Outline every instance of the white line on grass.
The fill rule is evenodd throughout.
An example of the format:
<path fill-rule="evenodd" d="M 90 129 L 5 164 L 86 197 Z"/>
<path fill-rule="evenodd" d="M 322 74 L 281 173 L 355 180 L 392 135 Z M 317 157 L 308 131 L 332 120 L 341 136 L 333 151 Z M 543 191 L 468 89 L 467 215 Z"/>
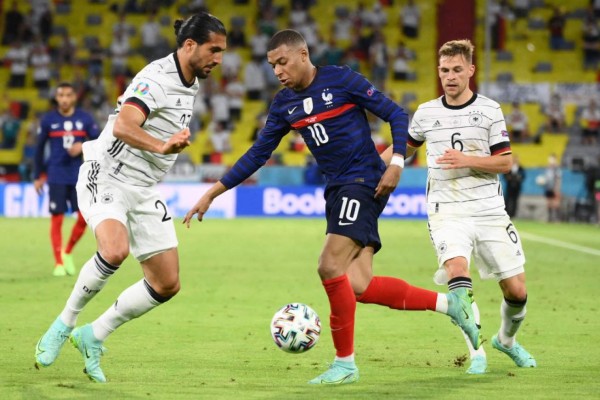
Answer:
<path fill-rule="evenodd" d="M 525 232 L 520 232 L 520 236 L 526 239 L 552 245 L 593 255 L 600 256 L 600 250 L 588 247 L 578 245 L 566 242 L 560 240 L 552 239 L 540 236 Z"/>

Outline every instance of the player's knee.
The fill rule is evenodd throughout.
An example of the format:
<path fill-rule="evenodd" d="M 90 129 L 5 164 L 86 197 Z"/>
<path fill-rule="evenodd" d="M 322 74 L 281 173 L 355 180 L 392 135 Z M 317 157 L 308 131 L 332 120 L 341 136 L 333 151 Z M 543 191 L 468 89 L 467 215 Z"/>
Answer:
<path fill-rule="evenodd" d="M 509 301 L 513 303 L 522 304 L 524 304 L 527 300 L 527 295 L 526 286 L 522 285 L 518 287 L 513 287 L 508 290 L 504 297 Z"/>
<path fill-rule="evenodd" d="M 174 296 L 179 292 L 181 287 L 179 278 L 178 277 L 170 279 L 167 279 L 157 284 L 153 285 L 154 290 L 161 296 L 166 298 L 170 298 Z"/>
<path fill-rule="evenodd" d="M 116 246 L 109 248 L 105 248 L 100 251 L 100 253 L 105 260 L 112 265 L 121 265 L 128 256 L 129 254 L 129 249 L 128 245 L 126 246 Z"/>
<path fill-rule="evenodd" d="M 345 272 L 338 267 L 335 262 L 325 260 L 322 256 L 319 260 L 318 271 L 319 276 L 322 280 L 331 279 L 341 275 Z"/>

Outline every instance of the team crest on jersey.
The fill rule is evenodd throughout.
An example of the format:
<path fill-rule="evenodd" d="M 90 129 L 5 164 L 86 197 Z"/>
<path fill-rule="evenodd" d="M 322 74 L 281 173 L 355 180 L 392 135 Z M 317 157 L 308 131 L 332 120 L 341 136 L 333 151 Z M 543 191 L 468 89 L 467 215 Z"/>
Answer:
<path fill-rule="evenodd" d="M 73 129 L 73 122 L 71 121 L 65 121 L 63 125 L 64 130 L 67 131 L 72 131 Z"/>
<path fill-rule="evenodd" d="M 79 120 L 75 122 L 76 129 L 80 131 L 83 130 L 83 123 Z"/>
<path fill-rule="evenodd" d="M 149 84 L 148 84 L 144 82 L 139 82 L 134 89 L 134 93 L 140 95 L 144 95 L 148 93 L 149 91 Z"/>
<path fill-rule="evenodd" d="M 303 101 L 303 108 L 306 114 L 310 114 L 312 112 L 313 108 L 313 103 L 312 98 L 308 97 L 310 98 L 305 98 Z"/>
<path fill-rule="evenodd" d="M 333 95 L 330 93 L 328 88 L 327 88 L 323 90 L 322 94 L 322 98 L 325 103 L 326 106 L 329 107 L 333 104 L 332 103 Z"/>
<path fill-rule="evenodd" d="M 469 117 L 469 123 L 473 126 L 478 126 L 482 123 L 483 119 L 482 115 L 480 113 L 476 112 L 477 113 L 472 113 Z"/>
<path fill-rule="evenodd" d="M 101 197 L 101 202 L 104 204 L 108 204 L 112 203 L 114 199 L 113 200 L 113 195 L 109 193 L 103 193 Z"/>

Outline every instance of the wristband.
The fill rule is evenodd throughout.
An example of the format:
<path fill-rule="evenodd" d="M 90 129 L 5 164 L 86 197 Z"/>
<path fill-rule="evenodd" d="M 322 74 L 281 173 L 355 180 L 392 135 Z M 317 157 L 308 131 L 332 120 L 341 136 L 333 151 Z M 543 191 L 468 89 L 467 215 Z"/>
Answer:
<path fill-rule="evenodd" d="M 395 165 L 401 167 L 399 168 L 404 168 L 405 161 L 403 157 L 397 155 L 393 155 L 391 160 L 390 165 Z"/>

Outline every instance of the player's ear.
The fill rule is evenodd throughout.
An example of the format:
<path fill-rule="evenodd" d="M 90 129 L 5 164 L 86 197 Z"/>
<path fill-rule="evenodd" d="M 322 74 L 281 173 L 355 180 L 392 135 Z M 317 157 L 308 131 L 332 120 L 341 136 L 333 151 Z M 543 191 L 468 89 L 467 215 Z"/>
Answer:
<path fill-rule="evenodd" d="M 469 68 L 469 78 L 473 76 L 475 72 L 475 68 L 476 68 L 474 64 L 471 64 Z"/>

